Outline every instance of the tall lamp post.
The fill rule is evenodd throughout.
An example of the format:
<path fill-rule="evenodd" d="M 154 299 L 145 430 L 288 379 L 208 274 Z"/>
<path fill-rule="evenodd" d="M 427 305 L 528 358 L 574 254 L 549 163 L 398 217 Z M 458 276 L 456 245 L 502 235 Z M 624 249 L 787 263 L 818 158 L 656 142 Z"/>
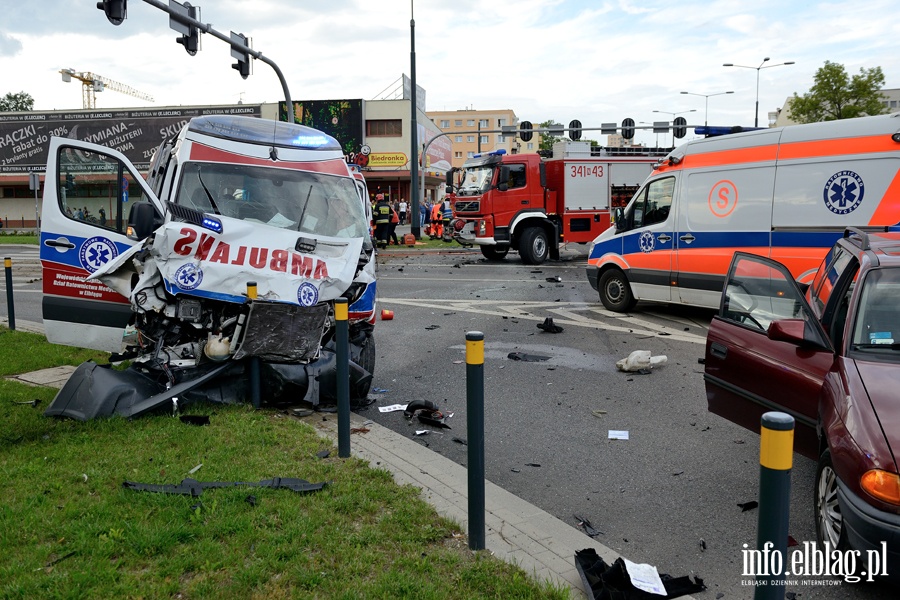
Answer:
<path fill-rule="evenodd" d="M 679 115 L 693 112 L 697 112 L 696 109 L 689 109 L 691 110 L 676 112 L 662 111 L 658 110 L 654 110 L 651 112 L 658 113 L 667 114 L 672 115 L 673 121 L 675 116 Z M 674 147 L 675 143 L 674 142 L 674 128 L 672 131 L 672 146 Z"/>
<path fill-rule="evenodd" d="M 733 67 L 754 69 L 757 71 L 756 88 L 756 101 L 755 108 L 754 127 L 758 127 L 759 94 L 759 73 L 761 69 L 795 64 L 794 61 L 788 61 L 781 63 L 766 65 L 765 63 L 771 59 L 769 57 L 765 57 L 758 67 L 739 65 L 731 63 L 724 63 L 723 66 L 728 67 Z"/>
<path fill-rule="evenodd" d="M 701 94 L 682 91 L 681 94 L 688 95 L 692 95 L 701 96 L 705 98 L 705 108 L 704 125 L 708 125 L 708 98 L 712 96 L 722 95 L 729 94 L 733 94 L 733 91 L 728 91 L 711 94 Z"/>

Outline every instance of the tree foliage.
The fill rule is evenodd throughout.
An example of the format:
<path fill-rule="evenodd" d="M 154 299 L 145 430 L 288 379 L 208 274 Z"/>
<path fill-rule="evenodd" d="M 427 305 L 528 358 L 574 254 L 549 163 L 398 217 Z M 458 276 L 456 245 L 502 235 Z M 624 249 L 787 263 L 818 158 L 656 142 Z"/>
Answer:
<path fill-rule="evenodd" d="M 34 100 L 32 96 L 23 91 L 18 93 L 8 93 L 0 99 L 0 112 L 6 112 L 29 111 L 33 110 Z"/>
<path fill-rule="evenodd" d="M 808 92 L 801 96 L 794 92 L 790 105 L 790 117 L 798 123 L 808 123 L 844 119 L 885 113 L 887 110 L 880 92 L 885 80 L 881 67 L 874 67 L 870 69 L 861 68 L 859 74 L 850 77 L 842 64 L 827 62 L 814 74 L 814 83 Z"/>
<path fill-rule="evenodd" d="M 542 150 L 552 151 L 553 145 L 557 142 L 567 139 L 563 137 L 552 136 L 548 133 L 540 133 L 540 142 L 539 149 Z M 550 120 L 543 122 L 538 125 L 538 129 L 547 129 L 551 127 L 565 127 L 561 123 L 557 123 L 555 120 L 551 119 Z"/>

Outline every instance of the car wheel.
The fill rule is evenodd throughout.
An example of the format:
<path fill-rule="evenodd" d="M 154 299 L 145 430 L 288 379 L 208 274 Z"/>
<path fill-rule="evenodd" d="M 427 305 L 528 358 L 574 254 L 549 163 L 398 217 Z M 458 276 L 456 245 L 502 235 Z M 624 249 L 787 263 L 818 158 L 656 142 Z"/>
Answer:
<path fill-rule="evenodd" d="M 360 346 L 359 353 L 356 362 L 358 365 L 370 373 L 374 374 L 376 355 L 376 351 L 374 334 L 370 333 Z M 371 378 L 365 385 L 361 385 L 350 390 L 351 400 L 359 401 L 366 399 L 371 387 Z"/>
<path fill-rule="evenodd" d="M 519 253 L 522 259 L 523 263 L 533 265 L 541 264 L 549 257 L 549 246 L 546 232 L 542 228 L 536 227 L 530 227 L 524 231 L 519 241 Z"/>
<path fill-rule="evenodd" d="M 838 487 L 837 476 L 833 468 L 830 452 L 827 448 L 819 459 L 816 474 L 814 492 L 814 509 L 817 540 L 819 544 L 829 543 L 831 547 L 842 550 L 847 548 L 847 537 L 843 525 L 843 520 L 838 498 Z"/>
<path fill-rule="evenodd" d="M 482 254 L 487 260 L 494 261 L 503 260 L 507 255 L 509 251 L 509 246 L 485 245 L 481 245 L 480 248 Z"/>
<path fill-rule="evenodd" d="M 601 301 L 606 309 L 615 312 L 626 312 L 632 310 L 637 302 L 632 293 L 627 277 L 623 272 L 617 269 L 611 269 L 603 273 L 599 281 L 598 286 Z"/>

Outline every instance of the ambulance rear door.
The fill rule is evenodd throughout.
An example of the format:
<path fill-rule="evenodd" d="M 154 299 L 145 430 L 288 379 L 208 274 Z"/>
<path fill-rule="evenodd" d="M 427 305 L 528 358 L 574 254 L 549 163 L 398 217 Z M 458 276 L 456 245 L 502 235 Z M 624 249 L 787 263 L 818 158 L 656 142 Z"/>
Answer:
<path fill-rule="evenodd" d="M 677 286 L 672 299 L 682 303 L 713 308 L 718 306 L 727 272 L 735 250 L 767 256 L 770 248 L 772 208 L 779 130 L 721 136 L 692 143 L 691 153 L 685 156 L 681 192 L 675 209 L 677 214 L 673 281 Z"/>
<path fill-rule="evenodd" d="M 43 290 L 42 311 L 47 339 L 52 343 L 116 352 L 121 351 L 124 329 L 133 314 L 128 300 L 99 281 L 84 281 L 88 276 L 138 242 L 128 239 L 125 234 L 130 207 L 136 202 L 150 202 L 161 216 L 164 209 L 135 167 L 119 151 L 91 143 L 55 137 L 50 141 L 43 200 L 40 255 L 43 273 Z"/>

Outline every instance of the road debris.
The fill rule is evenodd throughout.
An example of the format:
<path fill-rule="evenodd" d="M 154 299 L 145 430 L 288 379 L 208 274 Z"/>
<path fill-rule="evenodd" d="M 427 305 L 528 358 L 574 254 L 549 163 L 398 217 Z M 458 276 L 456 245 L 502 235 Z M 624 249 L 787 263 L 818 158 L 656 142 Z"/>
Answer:
<path fill-rule="evenodd" d="M 758 501 L 750 501 L 743 503 L 738 503 L 737 506 L 741 508 L 743 513 L 754 509 L 758 507 Z"/>
<path fill-rule="evenodd" d="M 573 515 L 574 519 L 578 522 L 578 526 L 582 528 L 586 534 L 590 537 L 595 537 L 603 532 L 598 530 L 593 527 L 589 520 L 586 519 L 577 515 Z"/>
<path fill-rule="evenodd" d="M 508 355 L 508 359 L 516 361 L 529 362 L 540 362 L 549 360 L 551 356 L 536 355 L 519 352 L 510 352 Z"/>
<path fill-rule="evenodd" d="M 633 563 L 620 557 L 611 566 L 601 559 L 594 548 L 588 548 L 575 552 L 575 563 L 576 569 L 581 577 L 587 598 L 595 600 L 602 598 L 674 598 L 703 591 L 707 588 L 701 579 L 695 576 L 692 580 L 689 576 L 673 577 L 667 574 L 660 575 L 655 567 L 651 565 Z"/>
<path fill-rule="evenodd" d="M 560 333 L 564 330 L 561 326 L 555 325 L 551 317 L 547 317 L 542 323 L 535 325 L 540 329 L 545 332 L 550 333 Z"/>
<path fill-rule="evenodd" d="M 608 439 L 613 440 L 629 440 L 629 432 L 626 430 L 608 430 Z"/>
<path fill-rule="evenodd" d="M 635 350 L 627 357 L 616 362 L 617 369 L 624 372 L 635 372 L 643 374 L 649 373 L 652 368 L 663 366 L 667 364 L 667 356 L 663 355 L 651 356 L 651 352 L 647 350 Z"/>

